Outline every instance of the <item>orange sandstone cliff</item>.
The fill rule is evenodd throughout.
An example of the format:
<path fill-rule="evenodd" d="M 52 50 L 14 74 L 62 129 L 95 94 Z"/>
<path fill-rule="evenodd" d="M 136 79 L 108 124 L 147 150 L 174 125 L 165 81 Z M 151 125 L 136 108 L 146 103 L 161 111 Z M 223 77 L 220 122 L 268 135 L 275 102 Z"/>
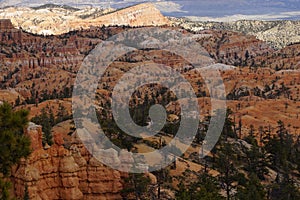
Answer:
<path fill-rule="evenodd" d="M 121 176 L 120 172 L 111 169 L 103 165 L 91 156 L 79 141 L 75 139 L 69 148 L 65 147 L 63 135 L 59 133 L 54 133 L 54 143 L 51 147 L 47 145 L 43 148 L 42 141 L 42 127 L 34 124 L 30 123 L 25 133 L 27 135 L 31 138 L 31 145 L 33 152 L 27 160 L 23 159 L 18 166 L 13 167 L 12 174 L 12 180 L 14 188 L 15 196 L 19 198 L 23 197 L 25 193 L 25 186 L 27 186 L 29 195 L 31 200 L 64 199 L 95 199 L 99 200 L 104 199 L 122 199 L 120 193 L 122 189 Z"/>

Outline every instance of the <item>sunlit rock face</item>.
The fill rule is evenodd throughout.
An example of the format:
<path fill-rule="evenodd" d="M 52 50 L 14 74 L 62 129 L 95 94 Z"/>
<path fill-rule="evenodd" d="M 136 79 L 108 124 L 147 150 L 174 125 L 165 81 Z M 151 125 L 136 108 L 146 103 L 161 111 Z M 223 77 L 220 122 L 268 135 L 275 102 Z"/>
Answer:
<path fill-rule="evenodd" d="M 0 19 L 10 19 L 15 27 L 19 27 L 28 32 L 43 35 L 56 35 L 69 32 L 69 31 L 83 29 L 87 29 L 94 26 L 108 26 L 113 25 L 124 26 L 122 25 L 131 26 L 159 26 L 169 24 L 169 20 L 161 14 L 159 10 L 151 3 L 145 3 L 119 10 L 93 8 L 75 9 L 59 7 L 41 7 L 40 9 L 36 9 L 24 7 L 11 7 L 4 9 L 0 9 Z M 12 29 L 12 25 L 7 21 L 3 21 L 3 27 L 7 22 Z M 1 28 L 2 30 L 2 23 Z"/>

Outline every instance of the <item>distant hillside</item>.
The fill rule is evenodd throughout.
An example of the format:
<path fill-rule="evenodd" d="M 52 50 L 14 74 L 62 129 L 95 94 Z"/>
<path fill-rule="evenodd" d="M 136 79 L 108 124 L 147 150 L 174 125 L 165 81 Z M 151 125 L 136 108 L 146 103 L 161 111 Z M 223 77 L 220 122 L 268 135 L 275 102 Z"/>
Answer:
<path fill-rule="evenodd" d="M 286 20 L 282 21 L 264 21 L 248 20 L 244 20 L 232 22 L 211 22 L 193 21 L 186 19 L 180 18 L 170 18 L 174 25 L 183 27 L 189 30 L 196 31 L 208 29 L 221 30 L 226 30 L 233 31 L 255 36 L 259 39 L 265 41 L 273 47 L 279 49 L 277 48 L 282 48 L 290 44 L 294 44 L 295 43 L 300 42 L 300 21 L 290 21 Z"/>
<path fill-rule="evenodd" d="M 74 11 L 78 11 L 81 9 L 76 8 L 66 5 L 61 5 L 53 4 L 49 3 L 51 4 L 45 4 L 40 6 L 34 7 L 32 7 L 32 9 L 37 10 L 41 9 L 54 8 L 62 8 L 66 10 Z"/>
<path fill-rule="evenodd" d="M 142 26 L 159 26 L 169 24 L 169 20 L 163 16 L 157 8 L 153 4 L 145 3 L 117 10 L 111 9 L 104 9 L 96 7 L 88 7 L 81 9 L 74 8 L 69 6 L 62 5 L 48 4 L 37 7 L 9 7 L 0 9 L 0 19 L 10 19 L 15 27 L 19 27 L 28 32 L 44 35 L 56 35 L 69 32 L 69 31 L 83 29 L 87 29 L 94 26 L 107 26 L 116 25 L 120 26 L 124 25 L 137 27 Z"/>
<path fill-rule="evenodd" d="M 74 7 L 78 5 L 78 6 L 82 7 L 90 5 L 95 4 L 95 1 L 83 0 L 79 0 L 75 1 L 71 0 L 58 0 L 52 1 L 34 0 L 1 0 L 0 3 L 0 7 L 11 6 L 24 6 L 33 7 L 44 6 L 42 5 L 46 3 L 48 4 L 52 3 L 64 5 L 72 6 Z"/>

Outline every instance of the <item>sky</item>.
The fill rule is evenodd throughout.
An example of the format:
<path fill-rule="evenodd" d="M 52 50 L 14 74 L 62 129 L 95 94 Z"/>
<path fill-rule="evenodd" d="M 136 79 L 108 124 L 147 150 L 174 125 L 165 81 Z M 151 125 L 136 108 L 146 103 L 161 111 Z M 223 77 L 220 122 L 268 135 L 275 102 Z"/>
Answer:
<path fill-rule="evenodd" d="M 289 19 L 300 20 L 300 0 L 147 0 L 76 0 L 0 0 L 0 6 L 5 3 L 8 4 L 19 4 L 31 6 L 30 4 L 38 4 L 53 3 L 75 5 L 85 5 L 108 6 L 115 8 L 120 8 L 144 2 L 154 2 L 156 6 L 160 9 L 163 14 L 170 16 L 182 17 L 185 16 L 193 16 L 194 18 L 219 19 L 219 20 L 237 17 L 244 18 L 264 18 L 268 20 L 275 19 Z"/>

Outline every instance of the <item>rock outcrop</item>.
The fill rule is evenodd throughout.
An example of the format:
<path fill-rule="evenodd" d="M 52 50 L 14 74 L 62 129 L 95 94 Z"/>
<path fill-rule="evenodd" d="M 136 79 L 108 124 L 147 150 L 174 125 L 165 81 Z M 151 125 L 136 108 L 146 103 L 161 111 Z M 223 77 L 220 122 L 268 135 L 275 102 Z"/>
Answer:
<path fill-rule="evenodd" d="M 25 135 L 29 137 L 31 142 L 31 148 L 33 151 L 38 150 L 43 148 L 42 141 L 42 127 L 31 122 L 30 122 L 28 126 L 25 130 Z"/>
<path fill-rule="evenodd" d="M 12 28 L 14 28 L 10 20 L 8 19 L 4 19 L 0 20 L 0 30 L 14 29 Z"/>
<path fill-rule="evenodd" d="M 21 42 L 22 38 L 22 35 L 21 30 L 15 29 L 13 25 L 9 19 L 0 19 L 0 42 L 6 41 L 5 42 L 6 44 L 17 43 Z"/>
<path fill-rule="evenodd" d="M 31 145 L 33 152 L 27 160 L 23 159 L 20 165 L 14 167 L 12 173 L 12 180 L 16 197 L 21 198 L 24 196 L 25 186 L 27 186 L 29 195 L 31 200 L 74 199 L 122 199 L 120 193 L 122 186 L 120 173 L 105 166 L 92 157 L 78 140 L 68 149 L 64 147 L 64 141 L 63 136 L 59 133 L 54 133 L 54 145 L 51 146 L 44 149 L 42 145 L 42 130 L 40 126 L 30 123 L 25 132 L 31 139 Z"/>

